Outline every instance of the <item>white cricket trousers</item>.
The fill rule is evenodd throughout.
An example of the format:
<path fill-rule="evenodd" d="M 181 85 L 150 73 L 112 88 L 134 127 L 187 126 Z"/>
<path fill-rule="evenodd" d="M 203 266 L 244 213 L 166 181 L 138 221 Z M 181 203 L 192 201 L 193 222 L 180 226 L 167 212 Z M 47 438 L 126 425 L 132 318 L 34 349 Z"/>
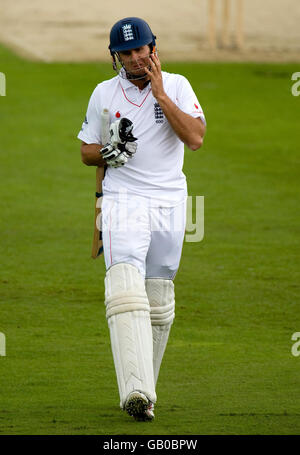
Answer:
<path fill-rule="evenodd" d="M 186 198 L 175 206 L 170 204 L 127 193 L 123 194 L 104 194 L 102 204 L 102 236 L 106 269 L 117 263 L 128 263 L 136 266 L 144 278 L 160 278 L 173 280 L 179 267 L 185 231 L 186 217 Z"/>

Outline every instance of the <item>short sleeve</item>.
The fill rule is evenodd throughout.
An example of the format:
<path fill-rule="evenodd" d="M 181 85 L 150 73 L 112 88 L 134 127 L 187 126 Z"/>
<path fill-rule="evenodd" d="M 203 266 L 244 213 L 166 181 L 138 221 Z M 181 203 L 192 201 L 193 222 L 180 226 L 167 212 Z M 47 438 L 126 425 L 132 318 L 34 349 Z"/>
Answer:
<path fill-rule="evenodd" d="M 82 127 L 77 137 L 81 140 L 88 144 L 94 143 L 101 144 L 101 114 L 100 116 L 101 108 L 100 104 L 101 102 L 98 85 L 93 92 L 90 98 L 84 122 L 83 121 Z"/>
<path fill-rule="evenodd" d="M 204 113 L 202 108 L 188 80 L 184 76 L 180 76 L 177 85 L 177 106 L 184 112 L 190 115 L 195 118 L 200 117 L 204 124 L 206 125 L 206 121 Z"/>

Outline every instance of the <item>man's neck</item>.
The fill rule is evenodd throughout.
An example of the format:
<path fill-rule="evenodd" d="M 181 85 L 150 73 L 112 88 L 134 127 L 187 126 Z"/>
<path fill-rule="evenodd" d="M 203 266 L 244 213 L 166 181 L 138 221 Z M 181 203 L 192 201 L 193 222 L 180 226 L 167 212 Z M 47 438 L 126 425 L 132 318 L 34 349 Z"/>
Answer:
<path fill-rule="evenodd" d="M 141 90 L 142 90 L 149 84 L 150 80 L 149 76 L 147 76 L 147 79 L 140 79 L 136 80 L 132 79 L 129 81 L 136 86 Z"/>

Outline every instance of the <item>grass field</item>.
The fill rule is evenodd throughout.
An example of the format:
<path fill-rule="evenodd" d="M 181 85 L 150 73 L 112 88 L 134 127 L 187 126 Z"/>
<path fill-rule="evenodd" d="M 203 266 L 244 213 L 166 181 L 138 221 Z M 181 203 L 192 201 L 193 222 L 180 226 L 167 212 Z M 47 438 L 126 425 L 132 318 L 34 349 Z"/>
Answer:
<path fill-rule="evenodd" d="M 24 61 L 0 46 L 0 69 L 7 77 L 7 97 L 0 97 L 1 277 L 0 331 L 6 334 L 7 356 L 0 358 L 0 434 L 297 434 L 300 430 L 300 357 L 291 356 L 292 334 L 300 330 L 299 291 L 299 191 L 300 98 L 291 96 L 291 74 L 297 70 L 297 65 L 259 64 L 165 64 L 163 69 L 184 74 L 190 80 L 206 113 L 208 130 L 203 149 L 197 152 L 186 151 L 184 170 L 188 179 L 189 195 L 205 195 L 205 237 L 201 243 L 185 243 L 181 265 L 175 281 L 176 295 L 176 316 L 157 387 L 158 399 L 155 422 L 137 423 L 120 411 L 117 388 L 104 309 L 104 258 L 93 261 L 90 257 L 94 211 L 95 169 L 81 164 L 77 135 L 84 117 L 89 96 L 98 82 L 114 76 L 109 64 L 44 64 Z"/>

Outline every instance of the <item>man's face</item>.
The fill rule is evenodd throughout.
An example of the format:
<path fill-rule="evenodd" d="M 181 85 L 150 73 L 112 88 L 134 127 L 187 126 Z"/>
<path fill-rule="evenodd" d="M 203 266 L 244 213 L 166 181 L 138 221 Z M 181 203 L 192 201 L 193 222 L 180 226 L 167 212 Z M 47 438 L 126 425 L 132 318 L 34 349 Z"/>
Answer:
<path fill-rule="evenodd" d="M 119 52 L 120 59 L 123 63 L 126 70 L 129 73 L 137 76 L 145 74 L 144 67 L 148 67 L 150 63 L 149 60 L 150 53 L 150 49 L 148 45 L 145 45 L 140 47 L 126 51 Z"/>

